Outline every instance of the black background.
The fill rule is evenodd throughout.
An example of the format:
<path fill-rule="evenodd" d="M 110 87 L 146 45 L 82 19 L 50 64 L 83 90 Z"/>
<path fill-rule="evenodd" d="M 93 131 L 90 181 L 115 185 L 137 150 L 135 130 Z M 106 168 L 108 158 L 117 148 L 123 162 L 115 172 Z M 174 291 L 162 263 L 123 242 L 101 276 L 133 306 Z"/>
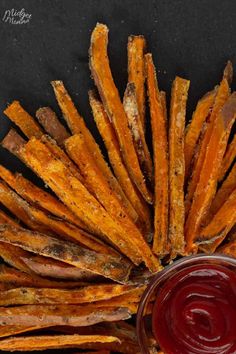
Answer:
<path fill-rule="evenodd" d="M 160 88 L 165 90 L 169 93 L 172 81 L 176 74 L 191 79 L 187 118 L 191 118 L 191 113 L 198 99 L 207 91 L 212 89 L 220 80 L 223 68 L 228 58 L 236 63 L 236 2 L 232 0 L 119 0 L 40 0 L 0 0 L 0 138 L 2 139 L 9 129 L 12 123 L 2 113 L 7 104 L 15 99 L 20 100 L 23 106 L 33 115 L 36 109 L 44 105 L 49 105 L 60 115 L 50 84 L 50 80 L 63 80 L 76 105 L 100 143 L 100 140 L 93 122 L 88 102 L 87 91 L 93 86 L 88 66 L 88 51 L 91 31 L 97 22 L 104 22 L 110 27 L 109 50 L 111 66 L 115 81 L 122 96 L 127 80 L 127 66 L 126 47 L 128 35 L 133 34 L 142 34 L 146 37 L 148 44 L 148 50 L 152 52 L 157 69 L 159 84 Z M 32 14 L 32 18 L 28 24 L 22 25 L 13 25 L 2 21 L 5 10 L 13 8 L 19 10 L 24 8 L 26 12 Z M 1 148 L 0 153 L 0 162 L 14 169 L 25 171 L 27 175 L 32 175 L 14 158 Z"/>

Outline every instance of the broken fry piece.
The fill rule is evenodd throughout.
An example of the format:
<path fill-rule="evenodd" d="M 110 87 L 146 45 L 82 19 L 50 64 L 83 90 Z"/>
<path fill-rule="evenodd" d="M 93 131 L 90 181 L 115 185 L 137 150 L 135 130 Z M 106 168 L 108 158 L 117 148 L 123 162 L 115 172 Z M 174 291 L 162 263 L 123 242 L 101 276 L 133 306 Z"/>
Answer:
<path fill-rule="evenodd" d="M 222 163 L 219 174 L 219 181 L 223 180 L 227 172 L 234 160 L 236 156 L 236 134 L 234 134 L 234 137 L 232 141 L 228 146 L 225 153 Z"/>
<path fill-rule="evenodd" d="M 108 31 L 107 26 L 98 23 L 93 31 L 91 38 L 90 55 L 90 64 L 91 72 L 109 118 L 113 124 L 116 132 L 124 161 L 131 178 L 147 202 L 152 204 L 153 197 L 146 184 L 145 179 L 140 168 L 138 158 L 134 146 L 131 133 L 128 127 L 127 117 L 120 99 L 119 94 L 113 80 L 109 64 L 107 53 Z"/>
<path fill-rule="evenodd" d="M 56 141 L 59 146 L 63 147 L 64 145 L 64 140 L 68 138 L 70 135 L 66 129 L 61 123 L 57 117 L 54 111 L 49 107 L 41 107 L 43 108 L 39 108 L 36 112 L 36 116 L 39 122 L 43 127 L 46 132 Z"/>
<path fill-rule="evenodd" d="M 211 112 L 214 102 L 217 90 L 217 87 L 215 90 L 211 91 L 206 94 L 199 100 L 195 110 L 193 114 L 192 119 L 186 129 L 185 142 L 185 180 L 187 181 L 191 173 L 191 168 L 190 170 L 192 160 L 201 131 L 204 123 Z"/>
<path fill-rule="evenodd" d="M 43 136 L 43 131 L 33 118 L 32 116 L 31 116 L 24 110 L 19 101 L 13 101 L 4 111 L 8 118 L 14 122 L 22 131 L 25 135 L 26 137 L 30 138 L 33 136 L 40 138 L 42 134 Z"/>
<path fill-rule="evenodd" d="M 117 257 L 95 253 L 95 252 L 85 249 L 76 244 L 64 241 L 58 240 L 49 236 L 23 229 L 18 230 L 10 226 L 4 225 L 0 225 L 0 240 L 20 247 L 28 251 L 44 256 L 53 258 L 75 266 L 81 269 L 84 269 L 103 276 L 110 278 L 119 282 L 126 281 L 129 276 L 129 272 L 131 267 L 129 263 L 121 257 Z"/>
<path fill-rule="evenodd" d="M 141 169 L 144 175 L 151 184 L 153 181 L 153 169 L 152 162 L 150 154 L 148 147 L 146 143 L 145 136 L 141 120 L 140 120 L 138 107 L 137 103 L 136 92 L 135 84 L 131 82 L 127 84 L 127 85 L 123 100 L 123 104 L 128 121 L 129 127 L 132 133 L 133 140 L 135 148 L 138 158 Z"/>
<path fill-rule="evenodd" d="M 184 232 L 184 181 L 185 171 L 184 148 L 184 133 L 186 109 L 187 96 L 190 82 L 177 76 L 173 83 L 171 95 L 170 117 L 169 140 L 169 160 L 170 158 L 169 167 L 169 185 L 170 191 L 169 198 L 170 207 L 169 214 L 169 237 L 171 242 L 172 254 L 174 256 L 178 254 L 183 254 L 185 245 Z"/>
<path fill-rule="evenodd" d="M 145 131 L 145 89 L 144 85 L 145 81 L 145 67 L 144 56 L 146 45 L 145 38 L 141 35 L 136 36 L 129 36 L 128 41 L 127 51 L 128 57 L 128 83 L 134 83 L 135 87 L 136 94 L 138 107 L 139 118 L 143 128 L 144 133 Z"/>
<path fill-rule="evenodd" d="M 14 155 L 19 158 L 20 158 L 18 152 L 19 148 L 25 144 L 26 142 L 16 131 L 15 129 L 11 128 L 8 133 L 4 138 L 1 143 L 2 147 L 6 149 Z"/>
<path fill-rule="evenodd" d="M 167 131 L 167 127 L 166 112 L 163 108 L 163 99 L 159 91 L 157 82 L 155 69 L 151 54 L 145 54 L 147 77 L 147 83 L 149 102 L 151 119 L 154 160 L 154 172 L 155 190 L 154 197 L 155 195 L 154 206 L 154 227 L 153 252 L 158 255 L 162 256 L 168 253 L 168 198 L 169 200 L 168 192 L 169 188 L 168 183 L 168 154 Z"/>
<path fill-rule="evenodd" d="M 233 93 L 226 102 L 221 110 L 215 119 L 212 129 L 212 133 L 205 153 L 205 157 L 200 176 L 196 189 L 192 205 L 185 226 L 185 234 L 187 245 L 187 253 L 194 249 L 194 241 L 198 234 L 202 223 L 210 208 L 211 203 L 215 195 L 217 185 L 218 173 L 226 148 L 231 129 L 236 116 L 236 93 Z"/>

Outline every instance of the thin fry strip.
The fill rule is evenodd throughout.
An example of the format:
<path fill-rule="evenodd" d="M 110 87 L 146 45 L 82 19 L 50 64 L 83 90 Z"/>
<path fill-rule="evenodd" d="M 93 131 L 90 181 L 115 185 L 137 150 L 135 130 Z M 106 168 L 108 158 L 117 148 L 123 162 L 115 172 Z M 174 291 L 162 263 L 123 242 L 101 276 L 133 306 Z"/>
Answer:
<path fill-rule="evenodd" d="M 144 175 L 151 184 L 153 181 L 153 169 L 152 162 L 149 150 L 147 145 L 143 128 L 142 123 L 139 116 L 139 112 L 137 103 L 136 92 L 136 88 L 133 82 L 128 83 L 124 94 L 123 103 L 124 108 L 128 121 L 129 127 L 132 133 L 133 140 L 135 148 L 138 158 L 141 169 Z"/>
<path fill-rule="evenodd" d="M 39 326 L 28 326 L 24 327 L 20 325 L 2 325 L 4 326 L 0 326 L 0 338 L 7 337 L 27 332 L 31 332 L 36 330 L 45 328 L 45 326 L 41 325 L 43 326 L 37 325 Z M 47 325 L 46 327 L 48 327 Z"/>
<path fill-rule="evenodd" d="M 41 107 L 43 108 L 39 108 L 36 112 L 36 116 L 39 122 L 43 127 L 46 132 L 56 141 L 59 146 L 63 147 L 64 145 L 64 140 L 68 138 L 70 135 L 66 129 L 61 123 L 57 117 L 54 111 L 49 107 Z"/>
<path fill-rule="evenodd" d="M 119 201 L 114 194 L 110 186 L 105 180 L 103 175 L 94 162 L 94 158 L 89 153 L 89 151 L 86 147 L 86 141 L 82 135 L 76 134 L 65 141 L 65 146 L 69 155 L 79 167 L 83 174 L 84 178 L 89 185 L 98 200 L 113 219 L 119 222 L 124 231 L 124 235 L 133 247 L 137 248 L 138 252 L 144 256 L 142 257 L 146 264 L 151 264 L 154 260 L 154 256 L 139 230 L 129 217 Z M 151 263 L 148 263 L 150 259 Z"/>
<path fill-rule="evenodd" d="M 230 85 L 231 85 L 233 78 L 233 66 L 231 61 L 229 60 L 228 60 L 225 68 L 223 74 L 223 78 L 227 80 L 229 84 Z"/>
<path fill-rule="evenodd" d="M 177 76 L 172 86 L 171 98 L 170 117 L 169 140 L 169 160 L 170 158 L 169 185 L 170 190 L 169 199 L 170 204 L 169 217 L 169 236 L 171 243 L 173 257 L 177 254 L 183 254 L 185 245 L 184 234 L 184 181 L 185 171 L 184 148 L 184 133 L 186 109 L 187 96 L 190 82 Z"/>
<path fill-rule="evenodd" d="M 40 138 L 42 134 L 43 136 L 43 131 L 39 125 L 36 122 L 32 116 L 31 116 L 24 110 L 19 101 L 14 101 L 4 110 L 4 114 L 20 128 L 25 135 L 26 137 L 30 138 L 33 136 Z"/>
<path fill-rule="evenodd" d="M 128 57 L 128 82 L 136 84 L 135 85 L 140 121 L 145 132 L 145 89 L 144 85 L 145 81 L 145 71 L 144 54 L 146 47 L 146 39 L 141 35 L 136 36 L 129 36 L 128 39 L 127 51 Z"/>
<path fill-rule="evenodd" d="M 48 336 L 50 335 L 38 336 L 31 336 L 33 335 L 25 337 L 13 337 L 1 340 L 0 343 L 0 350 L 21 351 L 43 350 L 52 349 L 56 349 L 71 348 L 78 347 L 78 345 L 82 345 L 85 343 L 106 343 L 119 342 L 119 339 L 115 337 L 109 336 L 89 335 L 91 336 L 71 335 L 56 335 Z"/>
<path fill-rule="evenodd" d="M 198 102 L 195 110 L 192 116 L 192 119 L 186 129 L 185 140 L 185 181 L 187 181 L 189 177 L 191 170 L 190 168 L 196 146 L 204 123 L 209 115 L 214 103 L 215 98 L 216 94 L 216 89 L 209 92 L 202 97 Z"/>
<path fill-rule="evenodd" d="M 110 278 L 119 282 L 125 282 L 129 276 L 129 272 L 131 267 L 129 263 L 121 257 L 116 257 L 97 253 L 79 246 L 79 245 L 64 241 L 35 232 L 24 229 L 20 229 L 18 230 L 10 226 L 0 225 L 0 240 L 20 247 L 26 250 L 40 255 L 59 260 L 72 265 L 81 269 L 84 269 L 103 276 Z"/>
<path fill-rule="evenodd" d="M 151 192 L 148 189 L 144 177 L 140 168 L 138 158 L 133 144 L 131 132 L 128 127 L 127 117 L 120 99 L 118 91 L 114 83 L 109 64 L 109 60 L 107 54 L 108 28 L 102 24 L 97 24 L 91 36 L 90 57 L 90 68 L 96 85 L 98 89 L 107 113 L 115 128 L 119 142 L 123 158 L 127 169 L 133 181 L 147 202 L 152 203 L 153 199 Z"/>
<path fill-rule="evenodd" d="M 215 215 L 210 223 L 204 228 L 202 230 L 196 238 L 196 242 L 200 243 L 200 249 L 207 253 L 211 253 L 215 251 L 218 246 L 219 246 L 236 222 L 236 188 L 228 198 L 219 210 Z"/>
<path fill-rule="evenodd" d="M 82 281 L 59 281 L 46 279 L 41 277 L 34 274 L 27 274 L 23 272 L 7 266 L 1 263 L 0 268 L 0 283 L 3 284 L 10 285 L 14 288 L 23 287 L 42 288 L 48 288 L 59 289 L 57 288 L 66 289 L 64 288 L 70 289 L 77 288 L 81 286 L 85 286 L 89 284 Z"/>
<path fill-rule="evenodd" d="M 20 158 L 18 152 L 19 148 L 24 145 L 26 141 L 17 133 L 15 129 L 11 128 L 7 134 L 4 138 L 1 143 L 2 147 L 6 149 L 14 155 L 19 158 Z"/>
<path fill-rule="evenodd" d="M 7 325 L 14 325 L 19 322 L 23 326 L 30 326 L 39 324 L 51 326 L 65 325 L 70 326 L 87 326 L 106 321 L 117 321 L 130 318 L 130 314 L 128 310 L 124 308 L 110 307 L 103 307 L 101 308 L 85 304 L 81 306 L 75 305 L 29 305 L 9 307 L 0 307 L 0 325 L 6 324 Z"/>
<path fill-rule="evenodd" d="M 135 288 L 130 285 L 105 284 L 100 285 L 93 285 L 74 290 L 40 288 L 42 289 L 32 288 L 26 288 L 28 287 L 12 289 L 0 292 L 0 306 L 21 305 L 53 304 L 79 304 L 103 301 L 109 300 L 120 296 L 128 293 Z"/>
<path fill-rule="evenodd" d="M 194 241 L 198 234 L 204 217 L 208 212 L 212 201 L 216 192 L 217 182 L 219 169 L 225 152 L 229 135 L 236 116 L 236 93 L 233 93 L 229 98 L 215 119 L 212 129 L 212 133 L 205 153 L 205 157 L 200 176 L 194 195 L 193 201 L 187 220 L 185 227 L 185 234 L 187 245 L 187 252 L 191 252 L 194 247 Z"/>
<path fill-rule="evenodd" d="M 206 126 L 203 130 L 203 134 L 200 138 L 200 145 L 198 151 L 195 155 L 193 159 L 193 172 L 188 184 L 187 193 L 185 200 L 185 218 L 187 219 L 192 203 L 195 190 L 199 181 L 201 172 L 205 157 L 205 155 L 212 133 L 214 123 L 218 114 L 227 100 L 230 94 L 230 90 L 228 82 L 225 78 L 221 82 L 216 95 L 214 105 L 208 121 L 206 122 Z"/>
<path fill-rule="evenodd" d="M 167 122 L 167 107 L 166 96 L 166 92 L 164 91 L 160 91 L 160 98 L 162 106 L 163 111 L 164 113 L 164 117 Z"/>
<path fill-rule="evenodd" d="M 140 262 L 140 256 L 134 248 L 123 238 L 122 239 L 123 230 L 119 224 L 114 221 L 100 204 L 87 190 L 80 182 L 79 180 L 75 178 L 61 161 L 56 159 L 50 152 L 44 144 L 34 138 L 32 138 L 21 150 L 21 155 L 26 159 L 31 167 L 50 187 L 65 204 L 82 220 L 86 223 L 90 223 L 94 228 L 98 230 L 98 234 L 102 234 L 121 250 L 128 257 L 137 264 Z"/>
<path fill-rule="evenodd" d="M 84 120 L 80 115 L 77 110 L 63 84 L 61 81 L 53 81 L 52 84 L 58 103 L 62 111 L 64 117 L 70 129 L 73 134 L 82 134 L 86 140 L 87 144 L 91 154 L 95 157 L 96 163 L 110 184 L 117 195 L 122 201 L 127 209 L 127 211 L 131 217 L 135 221 L 137 218 L 137 214 L 135 210 L 125 195 L 121 187 L 116 179 L 112 173 L 101 152 L 99 145 L 97 144 L 89 130 L 86 126 Z"/>
<path fill-rule="evenodd" d="M 145 57 L 146 61 L 147 83 L 149 102 L 151 119 L 154 160 L 155 195 L 154 206 L 154 227 L 153 250 L 155 254 L 162 256 L 168 252 L 168 192 L 169 188 L 168 183 L 168 153 L 167 130 L 167 122 L 165 114 L 166 113 L 163 109 L 161 95 L 158 88 L 155 69 L 151 54 L 146 54 Z"/>
<path fill-rule="evenodd" d="M 14 174 L 1 165 L 0 166 L 0 177 L 13 189 L 23 198 L 28 202 L 35 206 L 41 207 L 43 210 L 48 211 L 54 215 L 71 223 L 81 228 L 86 229 L 86 227 L 66 206 L 53 196 L 49 193 L 40 188 L 24 177 L 19 173 Z"/>
<path fill-rule="evenodd" d="M 113 127 L 105 111 L 101 102 L 97 98 L 93 91 L 89 91 L 89 96 L 90 104 L 92 109 L 95 122 L 100 133 L 106 146 L 109 158 L 111 164 L 115 174 L 123 190 L 137 212 L 141 220 L 138 224 L 145 233 L 148 239 L 151 231 L 151 219 L 149 207 L 147 205 L 131 180 L 127 171 L 124 165 L 121 154 L 118 141 Z"/>
<path fill-rule="evenodd" d="M 227 172 L 234 160 L 236 156 L 236 134 L 234 134 L 234 137 L 232 141 L 228 146 L 223 159 L 221 168 L 220 169 L 219 177 L 219 181 L 223 180 Z"/>

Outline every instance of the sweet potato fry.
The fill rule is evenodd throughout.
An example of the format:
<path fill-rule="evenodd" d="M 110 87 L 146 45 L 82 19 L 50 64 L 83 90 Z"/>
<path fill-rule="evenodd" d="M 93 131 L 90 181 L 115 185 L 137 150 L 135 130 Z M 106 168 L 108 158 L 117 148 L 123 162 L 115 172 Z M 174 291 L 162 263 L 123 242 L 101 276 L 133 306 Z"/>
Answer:
<path fill-rule="evenodd" d="M 73 326 L 89 326 L 100 322 L 107 321 L 106 322 L 124 320 L 130 318 L 130 314 L 128 310 L 124 308 L 111 307 L 95 308 L 89 304 L 84 306 L 72 305 L 30 305 L 10 307 L 6 308 L 2 307 L 0 309 L 0 325 L 6 324 L 7 325 L 14 325 L 19 322 L 23 326 L 29 326 L 41 324 L 41 325 L 56 326 L 62 325 Z"/>
<path fill-rule="evenodd" d="M 98 200 L 103 206 L 110 216 L 119 223 L 124 231 L 122 234 L 125 239 L 125 235 L 130 244 L 139 251 L 139 253 L 144 255 L 143 258 L 146 262 L 154 257 L 148 245 L 143 238 L 143 237 L 139 230 L 131 220 L 120 202 L 113 193 L 110 186 L 104 178 L 103 174 L 96 165 L 93 158 L 89 153 L 89 151 L 86 147 L 86 142 L 83 135 L 76 134 L 65 141 L 65 146 L 69 155 L 79 167 L 86 182 L 92 190 Z"/>
<path fill-rule="evenodd" d="M 14 155 L 19 158 L 20 158 L 18 152 L 19 148 L 25 144 L 26 142 L 16 131 L 15 129 L 11 128 L 7 135 L 4 138 L 1 143 L 2 147 L 6 149 Z"/>
<path fill-rule="evenodd" d="M 106 284 L 100 285 L 91 285 L 74 290 L 40 288 L 42 289 L 24 287 L 2 291 L 0 293 L 0 306 L 23 305 L 51 304 L 59 304 L 63 305 L 70 304 L 76 304 L 91 303 L 109 300 L 123 295 L 128 293 L 134 289 L 134 286 L 128 285 Z"/>
<path fill-rule="evenodd" d="M 9 267 L 1 263 L 0 268 L 0 283 L 3 284 L 10 285 L 10 288 L 27 287 L 40 288 L 42 287 L 47 288 L 51 288 L 58 289 L 56 288 L 68 289 L 77 288 L 81 286 L 86 286 L 88 283 L 81 281 L 61 281 L 49 280 L 41 277 L 34 274 L 27 274 L 18 270 Z"/>
<path fill-rule="evenodd" d="M 234 134 L 234 137 L 232 141 L 228 146 L 225 153 L 220 170 L 219 177 L 219 181 L 223 180 L 228 170 L 235 159 L 236 155 L 236 134 Z"/>
<path fill-rule="evenodd" d="M 145 135 L 140 117 L 139 118 L 139 113 L 136 94 L 136 88 L 134 82 L 128 83 L 124 94 L 123 103 L 124 109 L 128 120 L 128 124 L 131 131 L 135 148 L 138 158 L 141 169 L 144 175 L 149 182 L 153 184 L 153 169 L 152 162 L 150 154 L 148 147 L 146 143 Z"/>
<path fill-rule="evenodd" d="M 31 336 L 24 337 L 13 337 L 1 340 L 0 343 L 0 350 L 13 351 L 29 351 L 38 350 L 57 349 L 70 348 L 79 347 L 77 346 L 89 343 L 105 343 L 118 342 L 119 344 L 119 339 L 115 337 L 109 336 L 104 336 L 92 335 L 88 336 L 72 335 L 56 335 L 48 336 L 50 335 L 38 336 Z"/>
<path fill-rule="evenodd" d="M 140 168 L 138 158 L 133 144 L 131 132 L 128 127 L 127 117 L 120 99 L 118 91 L 114 83 L 109 64 L 109 60 L 107 54 L 108 28 L 102 24 L 97 24 L 91 36 L 90 57 L 90 68 L 96 85 L 98 89 L 107 113 L 114 126 L 119 142 L 123 158 L 127 169 L 133 181 L 147 202 L 152 203 L 153 197 L 146 184 L 145 179 Z"/>
<path fill-rule="evenodd" d="M 169 199 L 170 206 L 169 211 L 169 236 L 171 243 L 172 251 L 172 255 L 183 254 L 185 245 L 184 234 L 184 181 L 185 171 L 184 148 L 184 136 L 185 120 L 187 96 L 190 82 L 177 76 L 172 86 L 171 98 L 170 117 L 169 140 L 169 157 L 170 161 L 169 166 L 169 186 L 170 190 Z"/>
<path fill-rule="evenodd" d="M 25 135 L 26 137 L 30 138 L 33 136 L 40 138 L 42 134 L 43 136 L 43 131 L 33 118 L 33 117 L 28 114 L 23 108 L 20 104 L 19 101 L 13 101 L 4 111 L 4 112 L 10 120 L 14 122 L 22 131 Z"/>
<path fill-rule="evenodd" d="M 191 164 L 194 153 L 203 125 L 210 113 L 213 106 L 217 90 L 217 88 L 214 90 L 209 92 L 202 97 L 198 102 L 195 110 L 192 116 L 192 119 L 186 129 L 185 140 L 185 148 L 184 146 L 185 152 L 185 181 L 187 181 L 191 173 Z"/>
<path fill-rule="evenodd" d="M 230 195 L 222 206 L 214 216 L 210 223 L 205 227 L 201 231 L 197 237 L 196 240 L 197 243 L 200 244 L 200 249 L 207 253 L 211 253 L 215 251 L 218 246 L 220 245 L 236 222 L 236 189 L 230 194 Z"/>
<path fill-rule="evenodd" d="M 148 267 L 154 271 L 159 270 L 159 264 L 155 257 L 145 254 L 142 250 L 142 254 L 139 254 L 137 249 L 134 248 L 123 236 L 123 230 L 121 226 L 113 220 L 92 195 L 90 195 L 83 185 L 75 178 L 70 173 L 62 163 L 54 158 L 45 146 L 36 139 L 32 138 L 24 147 L 21 151 L 21 153 L 31 166 L 44 180 L 70 209 L 84 221 L 90 222 L 93 226 L 98 228 L 105 236 L 136 264 L 139 263 L 141 256 L 148 263 Z"/>
<path fill-rule="evenodd" d="M 145 89 L 144 85 L 145 81 L 145 71 L 144 54 L 146 47 L 146 43 L 145 38 L 141 35 L 136 36 L 129 36 L 128 41 L 127 51 L 128 57 L 128 83 L 134 83 L 136 92 L 138 108 L 140 122 L 141 122 L 144 132 L 145 130 Z"/>
<path fill-rule="evenodd" d="M 30 332 L 40 329 L 44 328 L 44 326 L 39 326 L 41 325 L 35 326 L 26 326 L 24 327 L 20 325 L 2 325 L 4 326 L 0 326 L 0 338 L 7 337 L 27 332 L 27 333 Z"/>
<path fill-rule="evenodd" d="M 93 91 L 89 91 L 89 96 L 90 104 L 92 109 L 95 122 L 100 133 L 106 146 L 110 162 L 112 166 L 114 172 L 123 190 L 133 206 L 137 212 L 141 220 L 138 224 L 144 232 L 147 237 L 150 238 L 151 226 L 150 212 L 149 208 L 144 200 L 131 180 L 127 171 L 123 163 L 118 141 L 113 127 L 104 109 L 102 104 L 96 96 Z"/>
<path fill-rule="evenodd" d="M 231 61 L 229 60 L 228 60 L 225 68 L 223 74 L 223 78 L 227 80 L 229 84 L 230 85 L 231 85 L 233 78 L 233 66 Z"/>
<path fill-rule="evenodd" d="M 167 122 L 167 107 L 166 96 L 166 92 L 164 91 L 160 91 L 160 98 L 162 106 L 163 111 L 164 113 L 164 117 Z"/>
<path fill-rule="evenodd" d="M 236 258 L 236 240 L 232 241 L 231 241 L 222 246 L 218 248 L 217 249 L 216 253 L 221 253 L 232 257 L 235 258 Z"/>
<path fill-rule="evenodd" d="M 36 253 L 51 258 L 56 259 L 75 266 L 81 269 L 84 269 L 103 276 L 110 278 L 119 282 L 123 282 L 127 280 L 129 276 L 129 272 L 131 267 L 129 263 L 121 257 L 118 257 L 100 254 L 94 252 L 79 246 L 79 245 L 64 241 L 58 240 L 49 236 L 23 229 L 18 230 L 10 226 L 4 225 L 0 225 L 0 240 L 20 247 L 31 252 Z"/>
<path fill-rule="evenodd" d="M 167 131 L 166 113 L 163 109 L 163 102 L 158 87 L 155 69 L 152 58 L 152 54 L 145 54 L 147 78 L 147 83 L 149 102 L 151 119 L 154 160 L 154 170 L 155 188 L 154 197 L 155 195 L 154 204 L 154 227 L 153 252 L 161 257 L 168 252 L 168 192 L 169 188 L 168 183 L 168 154 Z"/>
<path fill-rule="evenodd" d="M 43 127 L 46 132 L 56 141 L 59 146 L 63 147 L 64 145 L 64 140 L 68 138 L 70 135 L 66 129 L 61 123 L 57 117 L 54 111 L 49 107 L 42 107 L 44 108 L 39 108 L 36 112 L 36 116 L 39 122 Z"/>
<path fill-rule="evenodd" d="M 185 230 L 185 234 L 187 246 L 187 252 L 191 252 L 194 247 L 194 241 L 199 234 L 199 232 L 203 219 L 208 212 L 212 201 L 215 195 L 219 170 L 225 152 L 230 131 L 236 116 L 236 93 L 233 93 L 226 102 L 221 110 L 215 119 L 212 129 L 212 133 L 205 153 L 205 157 L 200 176 L 194 195 L 193 201 L 186 223 Z"/>
<path fill-rule="evenodd" d="M 212 111 L 207 122 L 203 130 L 202 136 L 200 138 L 200 145 L 197 153 L 193 158 L 193 165 L 192 174 L 188 184 L 187 190 L 187 194 L 185 200 L 185 218 L 187 219 L 192 203 L 194 194 L 201 174 L 206 152 L 212 133 L 214 123 L 219 113 L 230 94 L 230 90 L 228 82 L 226 79 L 223 79 L 217 91 Z"/>
<path fill-rule="evenodd" d="M 89 130 L 86 126 L 83 118 L 81 117 L 72 101 L 63 84 L 61 81 L 53 81 L 52 84 L 58 103 L 61 109 L 65 119 L 70 129 L 73 134 L 82 134 L 86 141 L 91 154 L 95 157 L 96 163 L 99 168 L 103 173 L 107 180 L 110 184 L 114 191 L 117 195 L 122 201 L 127 209 L 127 211 L 133 220 L 136 220 L 137 216 L 136 212 L 127 198 L 118 182 L 112 173 L 102 154 L 100 149 Z"/>

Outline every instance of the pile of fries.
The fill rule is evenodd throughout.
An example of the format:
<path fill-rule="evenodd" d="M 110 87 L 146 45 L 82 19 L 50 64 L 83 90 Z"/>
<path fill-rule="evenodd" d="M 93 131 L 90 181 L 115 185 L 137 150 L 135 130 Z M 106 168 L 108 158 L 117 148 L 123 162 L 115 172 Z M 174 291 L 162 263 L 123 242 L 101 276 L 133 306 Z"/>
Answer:
<path fill-rule="evenodd" d="M 170 110 L 167 109 L 165 92 L 159 90 L 152 55 L 146 52 L 146 44 L 143 36 L 130 36 L 128 40 L 128 83 L 122 102 L 112 76 L 107 53 L 108 27 L 98 23 L 92 33 L 89 55 L 91 73 L 98 91 L 89 91 L 89 99 L 94 119 L 106 147 L 110 164 L 105 161 L 100 149 L 71 99 L 62 81 L 52 81 L 52 87 L 68 128 L 64 126 L 49 107 L 39 108 L 34 118 L 28 114 L 18 101 L 13 102 L 3 111 L 11 121 L 16 124 L 23 134 L 19 134 L 12 128 L 2 142 L 2 146 L 16 156 L 39 177 L 49 189 L 42 189 L 18 173 L 14 173 L 0 164 L 0 202 L 11 214 L 0 211 L 0 255 L 4 261 L 0 266 L 0 350 L 19 350 L 26 351 L 56 348 L 76 348 L 75 352 L 105 354 L 114 352 L 137 354 L 139 350 L 134 325 L 126 321 L 136 314 L 139 302 L 151 276 L 179 256 L 185 256 L 199 252 L 211 253 L 217 251 L 236 256 L 236 166 L 236 137 L 233 126 L 236 115 L 236 93 L 231 94 L 232 64 L 228 61 L 221 83 L 199 100 L 190 123 L 186 128 L 186 105 L 190 81 L 176 76 L 172 86 Z M 147 108 L 150 112 L 152 135 L 153 159 L 150 153 L 145 132 Z M 153 353 L 158 353 L 158 344 L 149 342 Z M 145 107 L 147 95 L 150 108 Z"/>

